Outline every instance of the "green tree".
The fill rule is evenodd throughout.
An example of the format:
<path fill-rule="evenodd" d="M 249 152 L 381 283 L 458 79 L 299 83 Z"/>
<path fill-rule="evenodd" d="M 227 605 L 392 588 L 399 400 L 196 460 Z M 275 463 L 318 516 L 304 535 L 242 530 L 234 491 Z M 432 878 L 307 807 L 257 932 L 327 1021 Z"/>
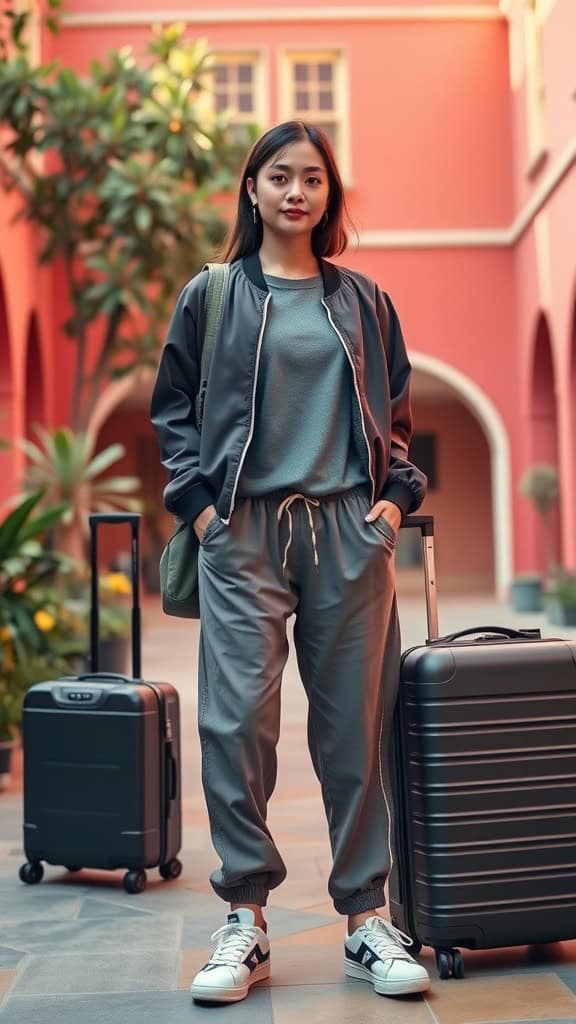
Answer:
<path fill-rule="evenodd" d="M 64 330 L 76 345 L 76 363 L 70 420 L 75 430 L 85 430 L 99 393 L 107 379 L 156 362 L 158 345 L 177 290 L 200 267 L 224 231 L 218 199 L 231 188 L 243 148 L 222 115 L 215 115 L 209 91 L 210 56 L 204 40 L 189 40 L 183 24 L 154 28 L 144 60 L 137 60 L 129 46 L 92 63 L 88 76 L 56 63 L 33 65 L 25 45 L 26 15 L 5 15 L 11 23 L 10 43 L 0 48 L 0 125 L 10 133 L 7 145 L 0 152 L 0 178 L 5 189 L 18 189 L 23 201 L 20 215 L 40 228 L 42 240 L 41 262 L 62 264 L 70 307 Z M 49 0 L 49 8 L 59 8 L 59 0 Z"/>

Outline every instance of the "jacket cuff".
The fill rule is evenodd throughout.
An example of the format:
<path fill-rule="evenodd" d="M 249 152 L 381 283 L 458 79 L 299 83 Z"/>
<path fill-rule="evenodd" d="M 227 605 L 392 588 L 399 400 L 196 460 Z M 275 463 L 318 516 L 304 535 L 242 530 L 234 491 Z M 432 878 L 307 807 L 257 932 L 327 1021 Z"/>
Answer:
<path fill-rule="evenodd" d="M 402 511 L 402 523 L 403 523 L 413 504 L 414 496 L 411 489 L 395 481 L 384 488 L 379 500 L 385 500 L 393 503 Z"/>
<path fill-rule="evenodd" d="M 172 500 L 167 507 L 169 511 L 183 521 L 191 525 L 204 509 L 210 505 L 215 504 L 215 500 L 210 490 L 206 487 L 204 483 L 199 483 L 190 488 L 177 498 Z"/>

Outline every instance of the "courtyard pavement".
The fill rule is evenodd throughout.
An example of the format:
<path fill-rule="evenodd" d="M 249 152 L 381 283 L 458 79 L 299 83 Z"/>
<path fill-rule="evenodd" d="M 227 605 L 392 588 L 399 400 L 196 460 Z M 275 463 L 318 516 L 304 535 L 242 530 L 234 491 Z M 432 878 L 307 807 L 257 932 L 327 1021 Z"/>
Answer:
<path fill-rule="evenodd" d="M 212 851 L 200 783 L 199 752 L 195 726 L 197 625 L 163 617 L 154 600 L 145 606 L 144 676 L 152 680 L 170 680 L 178 686 L 182 700 L 184 807 L 183 874 L 177 882 L 165 883 L 151 870 L 147 890 L 139 896 L 127 896 L 121 887 L 122 873 L 86 872 L 71 877 L 61 868 L 47 866 L 43 883 L 32 888 L 20 884 L 17 875 L 21 861 L 21 783 L 18 767 L 9 789 L 0 795 L 0 1024 L 189 1024 L 192 1020 L 241 1024 L 292 1024 L 306 1019 L 311 1024 L 490 1024 L 497 1022 L 576 1022 L 576 941 L 536 949 L 525 947 L 480 953 L 465 952 L 465 979 L 439 982 L 432 952 L 424 948 L 421 956 L 433 978 L 432 988 L 425 998 L 418 996 L 394 1000 L 376 996 L 369 985 L 343 978 L 343 922 L 334 912 L 325 888 L 329 869 L 328 837 L 318 785 L 311 769 L 306 744 L 305 701 L 292 654 L 283 685 L 283 719 L 278 786 L 270 805 L 269 823 L 289 868 L 286 883 L 273 892 L 267 914 L 272 945 L 272 979 L 254 988 L 246 1001 L 229 1007 L 194 1006 L 188 991 L 191 978 L 209 955 L 209 935 L 223 923 L 225 908 L 212 893 L 207 876 L 217 861 Z M 545 635 L 558 635 L 558 628 L 548 626 L 540 616 L 516 615 L 493 601 L 449 598 L 441 606 L 440 626 L 442 633 L 474 624 L 542 625 Z M 412 596 L 400 600 L 404 647 L 419 643 L 425 632 L 422 602 Z M 562 635 L 576 637 L 576 631 L 561 630 Z"/>

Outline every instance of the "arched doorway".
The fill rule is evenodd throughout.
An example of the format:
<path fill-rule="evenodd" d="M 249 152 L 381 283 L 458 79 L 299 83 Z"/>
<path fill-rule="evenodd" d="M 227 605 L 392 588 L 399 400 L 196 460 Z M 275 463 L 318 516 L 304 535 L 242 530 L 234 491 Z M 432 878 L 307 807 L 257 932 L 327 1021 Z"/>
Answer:
<path fill-rule="evenodd" d="M 0 440 L 0 502 L 12 495 L 14 488 L 14 471 L 13 454 L 14 432 L 14 390 L 11 343 L 3 275 L 0 266 Z"/>
<path fill-rule="evenodd" d="M 531 464 L 547 464 L 559 468 L 558 424 L 558 410 L 551 334 L 545 314 L 540 314 L 537 322 L 534 339 L 532 370 L 530 382 L 530 442 L 529 447 Z M 534 564 L 546 572 L 546 540 L 542 526 L 533 507 L 529 506 L 525 512 L 529 517 L 531 542 Z M 552 559 L 562 560 L 560 520 L 560 503 L 554 510 L 550 521 Z"/>
<path fill-rule="evenodd" d="M 173 519 L 163 508 L 163 491 L 168 476 L 161 466 L 159 449 L 149 416 L 150 400 L 155 375 L 150 371 L 138 370 L 110 384 L 100 396 L 87 429 L 98 436 L 97 450 L 101 450 L 111 444 L 121 442 L 127 450 L 124 458 L 110 468 L 110 474 L 137 476 L 142 482 L 141 496 L 143 501 L 142 522 L 142 564 L 145 589 L 150 592 L 158 588 L 157 572 L 160 553 L 173 529 Z M 102 538 L 102 564 L 110 562 L 129 549 L 129 535 L 113 537 L 114 531 L 108 531 Z"/>
<path fill-rule="evenodd" d="M 479 584 L 491 574 L 493 581 L 493 590 L 501 601 L 507 599 L 512 573 L 511 473 L 508 435 L 499 412 L 493 403 L 477 384 L 458 370 L 435 357 L 410 350 L 410 360 L 414 370 L 415 436 L 428 421 L 418 413 L 431 403 L 434 407 L 436 420 L 441 424 L 445 415 L 447 424 L 459 422 L 458 442 L 464 445 L 461 459 L 452 464 L 452 468 L 459 476 L 446 486 L 453 489 L 452 497 L 444 494 L 438 504 L 438 531 L 441 517 L 444 530 L 448 533 L 448 509 L 453 508 L 455 523 L 476 509 L 474 522 L 470 524 L 470 534 L 479 551 L 484 553 L 485 572 L 474 569 Z M 423 509 L 432 511 L 435 502 L 432 491 Z M 442 586 L 441 568 L 439 564 L 439 590 Z M 470 444 L 474 450 L 474 460 L 470 459 Z M 461 540 L 467 537 L 459 528 Z M 463 576 L 467 572 L 462 562 Z M 460 557 L 467 558 L 465 550 Z"/>
<path fill-rule="evenodd" d="M 492 402 L 476 384 L 458 370 L 434 357 L 411 350 L 410 359 L 415 371 L 434 380 L 435 393 L 462 407 L 459 414 L 469 436 L 474 434 L 477 454 L 485 448 L 484 464 L 486 471 L 483 493 L 483 507 L 489 512 L 483 521 L 490 548 L 489 565 L 483 575 L 490 574 L 496 594 L 502 600 L 507 599 L 512 573 L 511 497 L 510 461 L 508 437 L 501 416 Z M 155 436 L 149 423 L 149 401 L 154 375 L 143 371 L 136 372 L 111 384 L 100 397 L 89 427 L 99 435 L 99 447 L 116 440 L 129 441 L 125 429 L 129 410 L 142 433 L 140 445 L 141 459 L 139 465 L 136 445 L 130 462 L 116 471 L 135 473 L 143 478 L 145 498 L 148 493 L 154 502 L 161 492 L 166 476 L 160 465 Z M 169 534 L 172 526 L 171 517 L 157 509 L 163 539 Z M 158 475 L 149 481 L 141 466 Z M 422 394 L 430 391 L 430 382 L 422 381 Z M 152 450 L 155 458 L 149 457 Z"/>
<path fill-rule="evenodd" d="M 34 439 L 33 428 L 36 424 L 41 424 L 45 422 L 45 411 L 44 404 L 45 400 L 44 389 L 45 380 L 37 317 L 35 311 L 30 315 L 27 333 L 25 391 L 25 429 L 27 437 Z"/>

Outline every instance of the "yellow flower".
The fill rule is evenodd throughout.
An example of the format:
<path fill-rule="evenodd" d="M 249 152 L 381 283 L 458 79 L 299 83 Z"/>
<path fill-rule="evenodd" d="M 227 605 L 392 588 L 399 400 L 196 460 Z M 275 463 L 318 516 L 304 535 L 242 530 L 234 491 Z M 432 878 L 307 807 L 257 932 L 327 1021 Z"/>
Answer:
<path fill-rule="evenodd" d="M 34 620 L 35 624 L 40 631 L 45 633 L 50 631 L 56 626 L 56 620 L 51 614 L 43 610 L 38 610 L 34 615 Z"/>
<path fill-rule="evenodd" d="M 127 595 L 131 595 L 131 586 L 130 582 L 124 573 L 118 572 L 109 574 L 101 580 L 103 587 L 110 592 L 118 594 Z"/>

